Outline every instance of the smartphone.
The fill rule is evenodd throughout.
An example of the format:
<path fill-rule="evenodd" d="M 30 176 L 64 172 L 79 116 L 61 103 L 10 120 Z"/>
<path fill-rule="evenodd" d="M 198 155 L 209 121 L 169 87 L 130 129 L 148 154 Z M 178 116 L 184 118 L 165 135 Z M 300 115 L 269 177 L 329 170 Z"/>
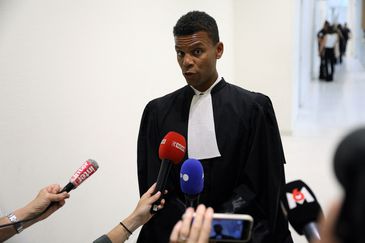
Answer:
<path fill-rule="evenodd" d="M 248 242 L 251 237 L 251 233 L 253 225 L 253 219 L 250 215 L 244 214 L 228 214 L 214 213 L 212 224 L 209 241 L 214 242 L 218 241 L 221 242 Z"/>

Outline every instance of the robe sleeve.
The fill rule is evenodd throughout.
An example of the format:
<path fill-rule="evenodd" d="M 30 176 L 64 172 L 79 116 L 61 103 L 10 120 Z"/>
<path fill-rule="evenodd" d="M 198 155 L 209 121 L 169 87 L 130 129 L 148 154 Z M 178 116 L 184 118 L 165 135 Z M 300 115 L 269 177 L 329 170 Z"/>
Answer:
<path fill-rule="evenodd" d="M 280 199 L 283 188 L 285 182 L 284 167 L 285 160 L 281 140 L 275 115 L 270 98 L 261 94 L 256 94 L 256 102 L 251 112 L 250 129 L 250 133 L 248 145 L 249 146 L 247 160 L 243 162 L 245 165 L 241 174 L 242 180 L 242 184 L 235 188 L 234 192 L 231 198 L 222 205 L 222 211 L 234 213 L 247 213 L 253 216 L 255 221 L 254 231 L 257 231 L 252 235 L 257 239 L 252 239 L 252 242 L 274 242 L 273 237 L 276 233 L 276 226 L 278 218 L 278 213 L 282 213 L 280 206 Z"/>
<path fill-rule="evenodd" d="M 138 138 L 137 147 L 137 167 L 139 188 L 140 196 L 142 196 L 155 181 L 157 179 L 152 177 L 151 175 L 157 175 L 160 164 L 160 162 L 157 157 L 158 151 L 159 141 L 158 137 L 157 128 L 157 118 L 153 108 L 153 101 L 150 101 L 145 108 L 142 116 Z"/>

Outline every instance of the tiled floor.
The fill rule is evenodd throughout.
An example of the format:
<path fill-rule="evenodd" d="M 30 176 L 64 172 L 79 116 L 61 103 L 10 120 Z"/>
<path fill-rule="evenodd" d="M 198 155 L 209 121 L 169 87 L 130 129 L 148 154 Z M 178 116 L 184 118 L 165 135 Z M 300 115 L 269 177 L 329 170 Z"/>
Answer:
<path fill-rule="evenodd" d="M 294 132 L 292 136 L 282 136 L 287 161 L 286 170 L 287 181 L 301 179 L 311 187 L 324 210 L 326 212 L 332 201 L 341 196 L 341 188 L 336 179 L 333 172 L 333 155 L 341 138 L 351 130 L 357 127 L 365 124 L 365 70 L 357 60 L 348 58 L 342 65 L 336 65 L 336 70 L 335 77 L 333 82 L 329 82 L 313 80 L 306 92 L 306 101 L 300 109 Z M 307 242 L 304 237 L 300 237 L 292 229 L 292 233 L 296 243 Z"/>

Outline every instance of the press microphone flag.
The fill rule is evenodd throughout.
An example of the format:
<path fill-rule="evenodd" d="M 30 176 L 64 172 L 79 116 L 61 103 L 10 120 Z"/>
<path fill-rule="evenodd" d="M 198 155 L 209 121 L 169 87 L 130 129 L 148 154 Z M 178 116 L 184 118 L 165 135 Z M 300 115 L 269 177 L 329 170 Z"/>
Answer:
<path fill-rule="evenodd" d="M 69 183 L 62 189 L 60 193 L 65 191 L 68 192 L 76 188 L 83 182 L 88 178 L 94 173 L 96 172 L 96 171 L 99 167 L 98 163 L 95 160 L 89 159 L 83 163 L 81 167 L 77 170 L 71 178 Z"/>
<path fill-rule="evenodd" d="M 299 235 L 303 235 L 303 233 L 309 242 L 315 239 L 320 240 L 320 236 L 317 224 L 319 216 L 322 214 L 322 210 L 313 192 L 304 182 L 300 180 L 296 180 L 286 184 L 285 189 L 285 195 L 282 201 L 283 206 L 289 222 Z"/>

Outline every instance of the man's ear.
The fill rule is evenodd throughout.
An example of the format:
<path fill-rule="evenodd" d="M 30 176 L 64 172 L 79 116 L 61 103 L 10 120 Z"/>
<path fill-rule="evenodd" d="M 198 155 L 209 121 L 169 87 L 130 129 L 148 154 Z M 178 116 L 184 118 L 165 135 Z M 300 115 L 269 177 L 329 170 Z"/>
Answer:
<path fill-rule="evenodd" d="M 218 42 L 220 43 L 217 43 L 216 48 L 216 59 L 220 59 L 223 54 L 224 50 L 224 46 L 222 42 Z"/>

